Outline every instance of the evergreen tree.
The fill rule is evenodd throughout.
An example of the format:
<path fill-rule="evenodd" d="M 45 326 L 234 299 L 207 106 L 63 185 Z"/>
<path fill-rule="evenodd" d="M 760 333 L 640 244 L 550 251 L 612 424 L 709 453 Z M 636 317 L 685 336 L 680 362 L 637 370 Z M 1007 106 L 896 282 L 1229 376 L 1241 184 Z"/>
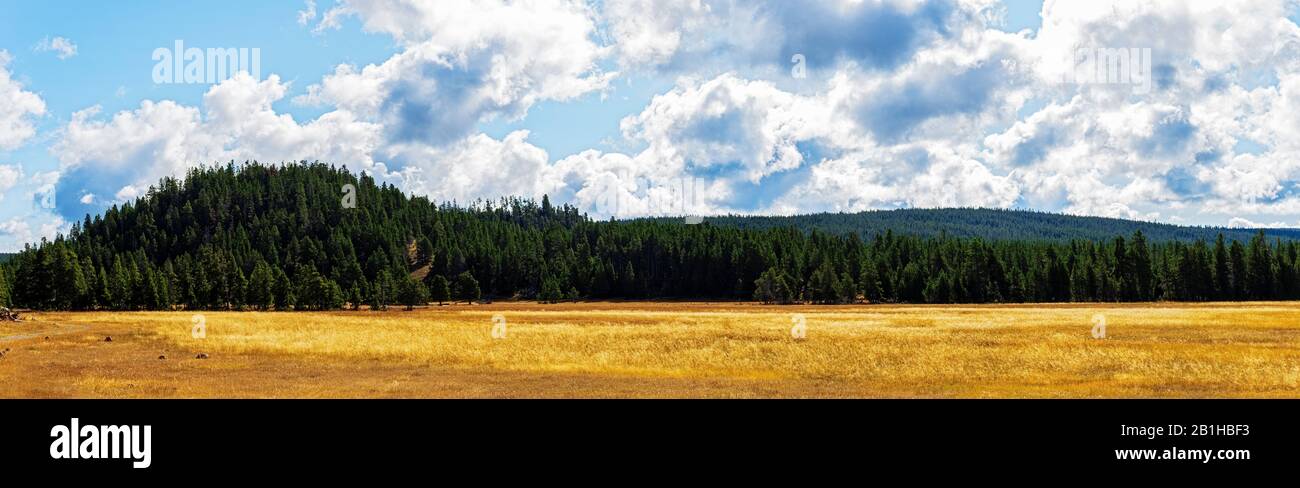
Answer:
<path fill-rule="evenodd" d="M 859 283 L 863 297 L 869 302 L 873 303 L 882 302 L 883 296 L 879 276 L 875 263 L 871 262 L 867 262 L 862 265 L 860 274 Z"/>
<path fill-rule="evenodd" d="M 1220 297 L 1227 298 L 1232 296 L 1232 277 L 1230 269 L 1230 263 L 1224 235 L 1220 232 L 1216 239 L 1214 251 L 1214 286 L 1215 296 Z"/>
<path fill-rule="evenodd" d="M 1261 229 L 1250 242 L 1247 260 L 1246 284 L 1248 296 L 1253 299 L 1262 300 L 1273 298 L 1274 288 L 1274 266 L 1273 257 L 1266 240 L 1264 233 Z"/>
<path fill-rule="evenodd" d="M 111 292 L 112 300 L 110 308 L 114 310 L 127 310 L 130 303 L 131 291 L 131 279 L 119 255 L 114 258 L 112 276 L 110 277 L 112 290 Z"/>
<path fill-rule="evenodd" d="M 1247 270 L 1245 249 L 1239 241 L 1234 240 L 1229 249 L 1232 279 L 1232 290 L 1231 297 L 1238 300 L 1247 298 Z"/>
<path fill-rule="evenodd" d="M 477 279 L 467 271 L 457 275 L 456 286 L 456 298 L 471 303 L 479 299 L 481 295 L 481 291 Z"/>
<path fill-rule="evenodd" d="M 835 302 L 843 304 L 856 302 L 857 286 L 848 271 L 841 273 L 839 280 L 836 282 L 835 291 Z"/>
<path fill-rule="evenodd" d="M 258 262 L 254 267 L 253 271 L 248 281 L 248 287 L 247 292 L 248 304 L 259 310 L 267 310 L 276 305 L 274 290 L 276 283 L 270 267 L 263 262 Z"/>
<path fill-rule="evenodd" d="M 278 267 L 273 267 L 274 283 L 272 293 L 272 298 L 275 304 L 276 309 L 282 311 L 290 310 L 297 301 L 294 290 L 295 288 L 285 272 Z"/>
<path fill-rule="evenodd" d="M 542 287 L 538 296 L 538 300 L 543 303 L 556 303 L 564 298 L 557 282 L 554 278 L 547 278 L 543 280 Z"/>
<path fill-rule="evenodd" d="M 385 269 L 384 271 L 379 271 L 371 285 L 370 309 L 374 311 L 381 311 L 386 310 L 389 304 L 393 302 L 393 285 L 388 273 Z"/>
<path fill-rule="evenodd" d="M 347 298 L 347 302 L 352 310 L 358 310 L 363 300 L 360 286 L 354 284 L 354 285 L 350 287 Z"/>
<path fill-rule="evenodd" d="M 7 307 L 11 306 L 8 282 L 3 269 L 0 269 L 0 306 Z"/>
<path fill-rule="evenodd" d="M 864 298 L 871 302 L 961 302 L 1300 299 L 1300 263 L 1295 232 L 1187 228 L 972 209 L 924 210 L 932 217 L 864 230 L 853 222 L 893 219 L 909 212 L 781 217 L 722 217 L 697 227 L 660 219 L 594 221 L 570 206 L 513 198 L 463 207 L 409 195 L 366 176 L 319 164 L 249 165 L 194 169 L 182 179 L 165 179 L 138 200 L 113 207 L 72 227 L 69 234 L 28 246 L 0 266 L 0 301 L 36 309 L 192 309 L 324 309 L 368 301 L 377 311 L 398 300 L 404 277 L 427 266 L 427 283 L 435 299 L 442 296 L 435 280 L 446 281 L 447 297 L 532 296 L 549 301 L 580 297 L 733 299 L 753 296 L 760 301 L 837 303 Z M 356 183 L 361 198 L 356 212 L 338 213 L 337 187 Z M 1047 236 L 1021 228 L 1052 229 Z M 1092 227 L 1068 227 L 1082 221 Z"/>
<path fill-rule="evenodd" d="M 1154 278 L 1149 246 L 1142 232 L 1138 230 L 1133 234 L 1128 261 L 1133 268 L 1133 285 L 1135 289 L 1133 299 L 1141 301 L 1148 301 L 1152 299 Z"/>
<path fill-rule="evenodd" d="M 834 269 L 827 260 L 814 272 L 808 283 L 808 288 L 811 295 L 811 300 L 816 303 L 833 303 L 837 301 L 838 295 L 837 290 L 838 278 Z"/>
<path fill-rule="evenodd" d="M 397 298 L 401 304 L 405 305 L 407 311 L 412 310 L 415 305 L 425 305 L 428 301 L 428 291 L 424 284 L 413 278 L 408 277 L 400 280 L 398 294 Z"/>
<path fill-rule="evenodd" d="M 99 287 L 98 294 L 96 301 L 100 308 L 112 309 L 116 303 L 114 299 L 113 285 L 110 281 L 102 265 L 98 270 L 98 275 L 97 282 Z"/>
<path fill-rule="evenodd" d="M 450 286 L 448 280 L 443 275 L 431 275 L 429 282 L 429 286 L 431 299 L 441 305 L 445 302 L 451 300 Z"/>

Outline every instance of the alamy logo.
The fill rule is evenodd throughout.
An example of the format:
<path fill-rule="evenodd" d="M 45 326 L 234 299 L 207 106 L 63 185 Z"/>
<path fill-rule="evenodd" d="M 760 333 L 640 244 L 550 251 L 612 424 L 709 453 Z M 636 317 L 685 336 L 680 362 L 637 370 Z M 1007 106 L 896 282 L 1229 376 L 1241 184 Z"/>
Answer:
<path fill-rule="evenodd" d="M 79 426 L 79 418 L 72 418 L 69 425 L 55 425 L 49 433 L 54 440 L 50 446 L 49 452 L 52 459 L 134 459 L 133 468 L 148 468 L 151 464 L 151 426 L 99 426 L 93 425 Z"/>
<path fill-rule="evenodd" d="M 1132 92 L 1137 95 L 1144 95 L 1149 93 L 1152 87 L 1152 48 L 1111 48 L 1083 47 L 1075 50 L 1070 61 L 1071 69 L 1066 72 L 1064 82 L 1085 85 L 1128 85 L 1132 87 Z"/>
<path fill-rule="evenodd" d="M 185 48 L 183 40 L 175 40 L 174 49 L 158 48 L 153 51 L 152 58 L 156 63 L 152 71 L 152 79 L 155 84 L 212 84 L 219 83 L 233 76 L 240 71 L 248 72 L 253 79 L 260 80 L 261 48 Z"/>
<path fill-rule="evenodd" d="M 1091 321 L 1093 325 L 1091 330 L 1091 334 L 1094 339 L 1106 339 L 1106 327 L 1107 323 L 1106 316 L 1100 313 L 1093 315 Z"/>

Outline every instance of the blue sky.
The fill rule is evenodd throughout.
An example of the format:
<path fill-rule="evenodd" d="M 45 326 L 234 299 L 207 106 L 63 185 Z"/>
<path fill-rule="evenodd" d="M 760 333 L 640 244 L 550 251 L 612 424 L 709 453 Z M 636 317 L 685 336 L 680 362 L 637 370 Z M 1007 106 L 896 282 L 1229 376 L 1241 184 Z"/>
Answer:
<path fill-rule="evenodd" d="M 882 208 L 959 206 L 1012 207 L 1205 225 L 1300 226 L 1295 108 L 1300 108 L 1300 33 L 1294 0 L 1251 2 L 1250 8 L 1208 5 L 1185 8 L 1173 1 L 1071 2 L 956 0 L 819 0 L 802 3 L 734 0 L 504 1 L 433 2 L 326 0 L 311 2 L 5 2 L 0 6 L 0 140 L 0 252 L 66 229 L 70 222 L 137 197 L 159 178 L 215 161 L 320 159 L 363 170 L 414 193 L 461 202 L 504 195 L 551 196 L 599 216 L 726 212 L 778 214 Z M 171 48 L 177 39 L 195 48 L 260 48 L 261 73 L 212 83 L 160 84 L 153 81 L 155 48 Z M 1111 48 L 1137 48 L 1136 70 L 1147 47 L 1155 88 L 1083 77 L 1060 61 Z M 693 195 L 679 191 L 685 179 L 705 189 Z"/>

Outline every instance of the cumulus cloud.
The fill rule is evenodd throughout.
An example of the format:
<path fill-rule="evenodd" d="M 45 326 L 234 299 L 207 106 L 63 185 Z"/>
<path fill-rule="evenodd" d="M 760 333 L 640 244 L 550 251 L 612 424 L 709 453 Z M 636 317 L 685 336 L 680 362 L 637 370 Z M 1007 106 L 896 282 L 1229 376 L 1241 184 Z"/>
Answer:
<path fill-rule="evenodd" d="M 605 2 L 603 11 L 621 61 L 625 66 L 654 67 L 697 72 L 702 64 L 723 64 L 725 70 L 751 65 L 788 65 L 794 55 L 800 55 L 814 68 L 833 68 L 841 62 L 850 61 L 865 67 L 889 69 L 905 64 L 920 49 L 938 40 L 958 36 L 966 27 L 979 24 L 991 2 L 944 0 L 827 0 L 807 2 L 741 2 L 726 0 L 617 0 Z"/>
<path fill-rule="evenodd" d="M 1046 1 L 1037 33 L 1006 33 L 994 28 L 999 6 L 987 0 L 823 0 L 808 2 L 710 0 L 508 1 L 492 0 L 432 3 L 397 0 L 343 0 L 319 15 L 311 1 L 297 19 L 321 32 L 341 28 L 344 19 L 357 19 L 364 30 L 391 36 L 400 51 L 383 61 L 363 66 L 339 65 L 293 101 L 326 108 L 320 117 L 302 123 L 272 108 L 291 88 L 274 76 L 259 82 L 243 74 L 210 88 L 199 107 L 157 100 L 105 117 L 93 107 L 74 114 L 53 148 L 61 163 L 58 195 L 61 212 L 133 197 L 164 175 L 180 175 L 194 165 L 211 161 L 319 159 L 365 169 L 414 193 L 463 202 L 506 195 L 550 196 L 601 216 L 667 213 L 787 213 L 946 206 L 1018 207 L 1150 220 L 1250 218 L 1279 223 L 1300 212 L 1300 30 L 1286 15 L 1289 0 L 1189 4 L 1172 0 L 1109 2 Z M 672 87 L 620 121 L 621 151 L 588 150 L 554 161 L 520 129 L 498 139 L 479 132 L 484 121 L 524 119 L 534 106 L 614 90 L 619 77 L 674 79 Z M 1133 83 L 1104 83 L 1076 77 L 1079 49 L 1150 48 L 1150 72 L 1131 73 L 1150 84 L 1148 92 Z M 31 138 L 30 117 L 44 114 L 41 100 L 10 80 L 0 64 L 0 108 L 0 146 Z M 794 80 L 788 68 L 795 54 L 806 57 L 808 78 Z"/>
<path fill-rule="evenodd" d="M 42 39 L 34 49 L 39 52 L 54 52 L 60 60 L 66 59 L 77 55 L 77 45 L 67 38 L 57 36 L 52 38 L 47 37 Z"/>
<path fill-rule="evenodd" d="M 30 219 L 14 217 L 0 222 L 0 236 L 5 236 L 11 247 L 5 252 L 14 252 L 21 249 L 21 243 L 29 243 L 38 241 L 42 239 L 52 240 L 58 235 L 67 233 L 71 225 L 60 216 L 41 217 Z"/>
<path fill-rule="evenodd" d="M 425 161 L 407 165 L 397 172 L 406 190 L 440 199 L 468 203 L 478 199 L 512 195 L 540 198 L 545 191 L 541 186 L 544 172 L 548 170 L 548 157 L 545 151 L 527 142 L 528 131 L 515 131 L 499 141 L 480 133 L 444 147 L 435 147 L 427 145 L 414 145 L 396 149 L 402 159 L 409 161 Z"/>
<path fill-rule="evenodd" d="M 1020 194 L 1013 181 L 949 147 L 916 143 L 897 146 L 878 144 L 853 121 L 839 116 L 845 101 L 837 88 L 849 82 L 843 78 L 831 81 L 827 94 L 808 96 L 782 91 L 766 81 L 747 80 L 729 73 L 704 81 L 683 80 L 672 91 L 656 97 L 641 113 L 622 120 L 623 135 L 646 146 L 635 155 L 589 151 L 560 161 L 554 166 L 569 189 L 579 185 L 572 195 L 580 204 L 598 207 L 602 199 L 633 203 L 620 205 L 619 212 L 654 213 L 654 200 L 685 201 L 695 213 L 783 213 L 862 210 L 883 207 L 971 205 L 1005 207 L 1014 203 Z"/>
<path fill-rule="evenodd" d="M 304 10 L 298 11 L 298 18 L 297 22 L 301 25 L 307 25 L 316 18 L 317 14 L 316 4 L 314 0 L 306 0 Z"/>
<path fill-rule="evenodd" d="M 46 110 L 45 104 L 41 97 L 31 91 L 26 91 L 21 83 L 13 79 L 7 68 L 11 58 L 7 51 L 0 49 L 0 150 L 14 149 L 32 137 L 35 133 L 32 117 L 44 115 Z"/>
<path fill-rule="evenodd" d="M 23 171 L 21 166 L 9 164 L 11 165 L 0 165 L 0 200 L 3 200 L 7 192 L 16 185 L 23 175 Z"/>
<path fill-rule="evenodd" d="M 644 111 L 623 121 L 622 126 L 625 136 L 647 142 L 654 163 L 671 172 L 684 170 L 696 174 L 718 173 L 734 166 L 747 180 L 756 181 L 769 174 L 798 167 L 804 159 L 796 144 L 818 137 L 818 128 L 830 122 L 828 112 L 814 101 L 779 90 L 768 82 L 743 80 L 730 73 L 701 83 L 682 86 L 655 98 Z"/>
<path fill-rule="evenodd" d="M 136 197 L 164 176 L 183 176 L 188 169 L 199 165 L 230 161 L 259 160 L 265 162 L 320 160 L 352 165 L 354 169 L 374 170 L 377 164 L 370 158 L 380 140 L 378 126 L 358 119 L 345 110 L 333 111 L 307 123 L 299 123 L 288 115 L 274 112 L 272 103 L 284 97 L 287 87 L 275 74 L 260 82 L 243 72 L 209 89 L 203 98 L 203 108 L 182 105 L 171 101 L 143 101 L 138 108 L 119 112 L 107 118 L 100 116 L 99 106 L 76 112 L 51 149 L 61 163 L 57 207 L 66 215 L 76 215 L 87 210 L 80 196 L 85 194 L 112 195 L 119 201 Z"/>
<path fill-rule="evenodd" d="M 359 16 L 367 30 L 389 34 L 406 48 L 383 63 L 358 68 L 342 64 L 298 102 L 334 105 L 384 125 L 388 140 L 401 143 L 423 142 L 437 146 L 452 143 L 468 136 L 479 122 L 497 117 L 515 119 L 523 116 L 532 105 L 545 100 L 568 100 L 606 86 L 614 73 L 602 73 L 596 64 L 605 49 L 594 42 L 595 25 L 590 10 L 581 3 L 556 0 L 524 3 L 481 1 L 434 4 L 391 0 L 387 1 L 348 1 L 331 9 L 326 17 L 345 15 Z"/>
<path fill-rule="evenodd" d="M 1268 223 L 1262 223 L 1254 222 L 1248 219 L 1239 217 L 1232 217 L 1229 221 L 1227 226 L 1231 228 L 1245 228 L 1249 229 L 1268 228 L 1282 228 L 1293 227 L 1282 221 Z M 1300 227 L 1300 223 L 1293 226 L 1296 227 Z"/>
<path fill-rule="evenodd" d="M 1041 106 L 1004 129 L 984 136 L 984 156 L 995 167 L 1013 168 L 1031 206 L 1050 209 L 1064 201 L 1064 211 L 1130 218 L 1172 219 L 1176 213 L 1245 214 L 1279 214 L 1296 207 L 1287 191 L 1300 176 L 1289 141 L 1295 140 L 1297 126 L 1283 107 L 1289 104 L 1287 84 L 1295 75 L 1299 28 L 1284 16 L 1285 1 L 1243 4 L 1152 1 L 1115 3 L 1048 1 L 1043 8 L 1044 24 L 1019 57 L 1037 79 L 1031 87 Z M 1099 83 L 1071 78 L 1071 58 L 1079 49 L 1150 48 L 1152 92 L 1142 93 L 1129 84 Z M 1242 150 L 1241 140 L 1257 141 L 1254 149 Z M 1272 77 L 1278 80 L 1276 86 L 1256 81 Z"/>
<path fill-rule="evenodd" d="M 61 163 L 59 211 L 75 215 L 90 202 L 106 202 L 106 195 L 121 201 L 138 195 L 164 175 L 175 176 L 196 165 L 218 161 L 256 159 L 267 161 L 315 159 L 361 167 L 435 198 L 467 200 L 509 194 L 536 195 L 549 161 L 546 152 L 528 143 L 526 130 L 498 140 L 474 132 L 479 123 L 496 118 L 519 118 L 540 101 L 569 99 L 604 88 L 615 73 L 603 73 L 596 63 L 607 50 L 595 42 L 595 14 L 584 3 L 564 1 L 519 2 L 481 1 L 433 5 L 421 2 L 341 2 L 323 14 L 317 29 L 335 28 L 343 18 L 357 16 L 366 30 L 388 34 L 400 43 L 403 49 L 386 61 L 362 67 L 339 66 L 295 102 L 330 106 L 324 114 L 304 124 L 272 109 L 272 103 L 284 97 L 289 87 L 274 75 L 261 83 L 242 73 L 209 89 L 200 108 L 167 101 L 143 101 L 139 107 L 103 118 L 95 106 L 76 113 L 52 148 Z"/>

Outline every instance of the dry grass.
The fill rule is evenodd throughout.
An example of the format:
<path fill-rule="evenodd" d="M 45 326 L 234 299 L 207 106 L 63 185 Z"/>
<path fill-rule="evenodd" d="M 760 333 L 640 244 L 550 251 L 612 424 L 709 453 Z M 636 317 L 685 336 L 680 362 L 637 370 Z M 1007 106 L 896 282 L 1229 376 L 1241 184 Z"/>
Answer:
<path fill-rule="evenodd" d="M 191 313 L 40 313 L 34 322 L 0 325 L 0 336 L 31 335 L 3 342 L 14 351 L 0 361 L 0 397 L 937 397 L 1300 397 L 1300 306 L 1294 303 L 995 306 L 895 306 L 773 307 L 750 304 L 672 303 L 591 303 L 548 305 L 500 303 L 492 305 L 437 307 L 413 311 L 304 313 L 206 312 L 207 338 L 191 338 Z M 790 335 L 792 313 L 807 316 L 807 340 L 795 341 Z M 1091 319 L 1097 312 L 1107 316 L 1107 339 L 1091 338 Z M 490 333 L 494 313 L 507 318 L 507 338 L 495 341 Z M 209 360 L 194 359 L 198 351 L 212 355 Z"/>

